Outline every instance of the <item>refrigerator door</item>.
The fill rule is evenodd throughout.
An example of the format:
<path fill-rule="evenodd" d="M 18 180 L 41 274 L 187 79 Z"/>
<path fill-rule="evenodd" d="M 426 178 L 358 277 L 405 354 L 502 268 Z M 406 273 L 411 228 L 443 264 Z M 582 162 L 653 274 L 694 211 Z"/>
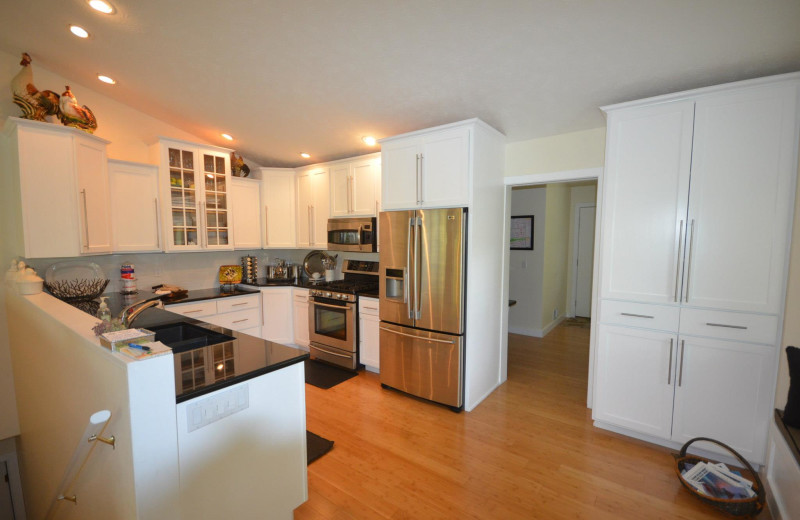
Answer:
<path fill-rule="evenodd" d="M 379 279 L 380 313 L 381 320 L 404 325 L 413 325 L 412 303 L 414 294 L 411 279 L 411 263 L 413 259 L 414 235 L 416 216 L 414 211 L 392 211 L 380 213 L 380 275 Z"/>
<path fill-rule="evenodd" d="M 459 408 L 463 406 L 463 336 L 456 336 L 403 327 L 381 322 L 380 327 L 380 375 L 381 383 L 413 395 L 454 407 Z"/>
<path fill-rule="evenodd" d="M 417 210 L 417 233 L 413 240 L 416 244 L 416 263 L 413 267 L 413 279 L 417 286 L 411 291 L 416 299 L 413 303 L 415 318 L 415 327 L 451 334 L 462 334 L 464 330 L 463 316 L 464 304 L 464 294 L 465 234 L 466 214 L 462 208 Z"/>

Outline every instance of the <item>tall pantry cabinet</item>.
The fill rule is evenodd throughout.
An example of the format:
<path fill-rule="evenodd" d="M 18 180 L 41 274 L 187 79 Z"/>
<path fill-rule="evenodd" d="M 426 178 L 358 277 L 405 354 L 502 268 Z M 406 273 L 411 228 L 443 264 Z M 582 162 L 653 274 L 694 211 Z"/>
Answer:
<path fill-rule="evenodd" d="M 594 419 L 599 426 L 627 430 L 674 444 L 700 435 L 724 441 L 754 463 L 763 463 L 780 346 L 788 254 L 798 163 L 800 73 L 708 88 L 604 108 L 608 121 L 600 253 L 600 320 L 596 341 Z"/>

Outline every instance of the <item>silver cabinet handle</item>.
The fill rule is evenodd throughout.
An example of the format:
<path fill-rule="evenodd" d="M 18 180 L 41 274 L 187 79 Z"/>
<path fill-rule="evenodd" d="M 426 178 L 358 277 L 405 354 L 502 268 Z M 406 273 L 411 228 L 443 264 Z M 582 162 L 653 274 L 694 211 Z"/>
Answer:
<path fill-rule="evenodd" d="M 348 213 L 353 213 L 353 205 L 354 207 L 353 201 L 354 197 L 353 186 L 353 181 L 352 176 L 348 175 L 347 182 L 347 197 Z"/>
<path fill-rule="evenodd" d="M 414 216 L 409 219 L 409 224 L 407 242 L 407 256 L 406 265 L 404 269 L 404 301 L 407 305 L 408 315 L 408 319 L 413 319 L 413 315 L 412 308 L 409 296 L 410 296 L 410 270 L 412 266 L 411 261 L 411 249 L 412 235 L 414 232 Z"/>
<path fill-rule="evenodd" d="M 418 174 L 419 180 L 417 184 L 419 193 L 418 196 L 418 200 L 419 200 L 418 204 L 423 204 L 423 193 L 422 184 L 423 178 L 424 156 L 421 152 L 419 155 L 419 165 Z"/>
<path fill-rule="evenodd" d="M 673 351 L 674 338 L 670 338 L 670 348 L 669 357 L 668 372 L 667 385 L 670 385 L 671 381 L 671 370 Z"/>
<path fill-rule="evenodd" d="M 353 310 L 350 306 L 351 304 L 344 306 L 332 305 L 316 301 L 311 303 L 312 305 L 340 310 L 349 313 Z"/>
<path fill-rule="evenodd" d="M 189 314 L 193 313 L 202 312 L 202 309 L 195 309 L 197 310 L 193 310 L 183 311 L 183 314 Z"/>
<path fill-rule="evenodd" d="M 415 309 L 415 319 L 421 319 L 421 296 L 420 255 L 420 244 L 419 246 L 421 231 L 421 218 L 417 217 L 415 220 L 415 233 L 414 256 L 414 264 L 415 268 L 414 279 Z"/>
<path fill-rule="evenodd" d="M 207 215 L 205 209 L 205 202 L 200 202 L 200 224 L 197 229 L 199 246 L 206 247 L 207 234 L 207 228 L 208 224 L 207 219 Z M 187 241 L 188 243 L 188 236 Z"/>
<path fill-rule="evenodd" d="M 422 155 L 418 153 L 416 156 L 416 200 L 418 206 L 420 202 L 420 186 L 421 166 L 420 166 Z"/>
<path fill-rule="evenodd" d="M 265 216 L 264 236 L 265 246 L 270 244 L 269 243 L 269 229 L 268 222 L 269 224 L 268 215 L 268 206 L 266 205 L 264 206 Z"/>
<path fill-rule="evenodd" d="M 250 302 L 242 302 L 240 303 L 236 303 L 231 305 L 232 307 L 244 305 L 246 305 Z"/>
<path fill-rule="evenodd" d="M 379 310 L 375 307 L 371 307 L 365 306 L 362 308 L 369 310 Z"/>
<path fill-rule="evenodd" d="M 690 276 L 692 264 L 693 250 L 693 241 L 695 226 L 695 221 L 693 218 L 691 221 L 691 230 L 689 240 L 689 249 L 687 271 L 686 275 L 685 292 L 685 302 L 689 303 L 689 298 Z"/>
<path fill-rule="evenodd" d="M 347 358 L 351 358 L 351 356 L 350 355 L 346 355 L 339 353 L 333 352 L 320 347 L 316 344 L 312 344 L 311 346 L 316 349 L 327 354 L 339 357 Z"/>
<path fill-rule="evenodd" d="M 622 312 L 621 315 L 624 316 L 642 318 L 650 319 L 654 319 L 654 316 L 639 314 L 630 313 Z"/>
<path fill-rule="evenodd" d="M 82 196 L 83 213 L 85 240 L 83 246 L 84 250 L 89 251 L 89 234 L 88 213 L 87 196 L 86 189 L 82 189 L 80 192 Z"/>
<path fill-rule="evenodd" d="M 706 324 L 707 326 L 716 327 L 729 328 L 734 329 L 747 330 L 748 327 L 746 326 L 732 325 L 716 323 L 711 323 L 707 322 Z"/>
<path fill-rule="evenodd" d="M 309 245 L 313 245 L 312 236 L 312 222 L 311 209 L 311 205 L 307 205 L 308 223 L 308 241 Z"/>
<path fill-rule="evenodd" d="M 684 221 L 680 220 L 679 236 L 678 251 L 676 263 L 675 281 L 674 298 L 674 302 L 678 302 L 679 290 L 680 269 L 682 257 L 681 253 L 682 249 L 683 239 Z"/>
<path fill-rule="evenodd" d="M 680 361 L 678 384 L 679 388 L 682 384 L 682 381 L 683 365 L 685 350 L 685 340 L 681 340 Z"/>
<path fill-rule="evenodd" d="M 403 336 L 425 341 L 450 344 L 455 344 L 455 340 L 443 340 L 431 338 L 427 338 L 405 333 L 397 331 L 384 327 L 380 327 L 380 330 L 384 330 L 384 331 Z"/>
<path fill-rule="evenodd" d="M 161 250 L 160 229 L 160 219 L 159 202 L 157 197 L 154 200 L 155 209 L 155 213 L 156 241 L 157 249 Z"/>
<path fill-rule="evenodd" d="M 242 319 L 238 320 L 235 320 L 231 323 L 239 323 L 249 321 L 249 319 Z"/>

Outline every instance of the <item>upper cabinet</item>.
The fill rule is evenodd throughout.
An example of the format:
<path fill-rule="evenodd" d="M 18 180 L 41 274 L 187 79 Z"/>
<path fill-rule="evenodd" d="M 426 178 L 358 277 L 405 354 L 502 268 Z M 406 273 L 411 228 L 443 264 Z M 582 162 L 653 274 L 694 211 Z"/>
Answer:
<path fill-rule="evenodd" d="M 608 108 L 608 128 L 602 228 L 601 297 L 646 302 L 777 314 L 783 302 L 785 261 L 797 165 L 797 110 L 798 88 L 796 80 L 759 83 L 747 88 L 723 90 L 667 102 Z"/>
<path fill-rule="evenodd" d="M 113 236 L 113 252 L 153 252 L 162 250 L 161 241 L 160 208 L 158 182 L 158 166 L 117 160 L 108 160 L 111 217 Z"/>
<path fill-rule="evenodd" d="M 330 215 L 329 206 L 330 188 L 329 175 L 329 167 L 314 166 L 298 172 L 297 181 L 297 246 L 327 249 L 327 221 Z"/>
<path fill-rule="evenodd" d="M 261 200 L 261 184 L 259 180 L 246 178 L 232 177 L 230 183 L 230 193 L 233 235 L 233 244 L 235 249 L 258 249 L 262 247 L 262 226 L 260 214 Z"/>
<path fill-rule="evenodd" d="M 229 190 L 231 177 L 230 168 L 230 149 L 196 144 L 182 141 L 162 138 L 155 147 L 159 160 L 162 207 L 162 214 L 166 217 L 164 222 L 165 250 L 172 251 L 211 250 L 233 250 Z"/>
<path fill-rule="evenodd" d="M 17 232 L 3 238 L 16 246 L 15 253 L 30 258 L 65 257 L 112 252 L 112 242 L 106 147 L 109 142 L 82 131 L 54 124 L 8 117 L 5 127 L 6 154 L 11 173 L 6 180 L 5 207 L 10 222 L 18 223 Z"/>
<path fill-rule="evenodd" d="M 292 248 L 297 246 L 296 231 L 296 179 L 294 170 L 285 168 L 261 168 L 261 199 L 263 206 L 261 212 L 263 235 L 263 248 Z"/>
<path fill-rule="evenodd" d="M 331 165 L 331 191 L 330 212 L 332 217 L 349 216 L 376 216 L 379 210 L 380 194 L 381 165 L 380 154 L 373 154 L 345 161 L 337 162 Z"/>
<path fill-rule="evenodd" d="M 468 121 L 381 140 L 382 154 L 382 205 L 385 210 L 441 207 L 468 206 L 471 201 L 470 169 L 473 161 L 470 144 L 477 121 Z"/>

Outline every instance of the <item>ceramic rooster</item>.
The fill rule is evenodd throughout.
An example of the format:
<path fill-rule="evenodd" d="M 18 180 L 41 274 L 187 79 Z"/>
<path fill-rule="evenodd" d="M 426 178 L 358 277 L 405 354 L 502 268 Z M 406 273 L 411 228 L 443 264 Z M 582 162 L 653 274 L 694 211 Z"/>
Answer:
<path fill-rule="evenodd" d="M 30 66 L 31 62 L 31 58 L 27 53 L 23 53 L 21 62 L 22 68 L 15 77 L 11 80 L 11 89 L 13 96 L 13 102 L 21 108 L 23 113 L 23 118 L 41 121 L 45 121 L 45 116 L 50 115 L 58 115 L 59 111 L 59 95 L 52 91 L 48 90 L 40 91 L 34 86 L 33 79 L 33 72 Z"/>
<path fill-rule="evenodd" d="M 78 103 L 69 86 L 66 86 L 66 91 L 61 95 L 60 102 L 60 113 L 59 118 L 64 125 L 79 128 L 89 133 L 93 133 L 97 126 L 97 122 L 95 117 L 91 110 L 85 105 L 81 107 Z"/>

